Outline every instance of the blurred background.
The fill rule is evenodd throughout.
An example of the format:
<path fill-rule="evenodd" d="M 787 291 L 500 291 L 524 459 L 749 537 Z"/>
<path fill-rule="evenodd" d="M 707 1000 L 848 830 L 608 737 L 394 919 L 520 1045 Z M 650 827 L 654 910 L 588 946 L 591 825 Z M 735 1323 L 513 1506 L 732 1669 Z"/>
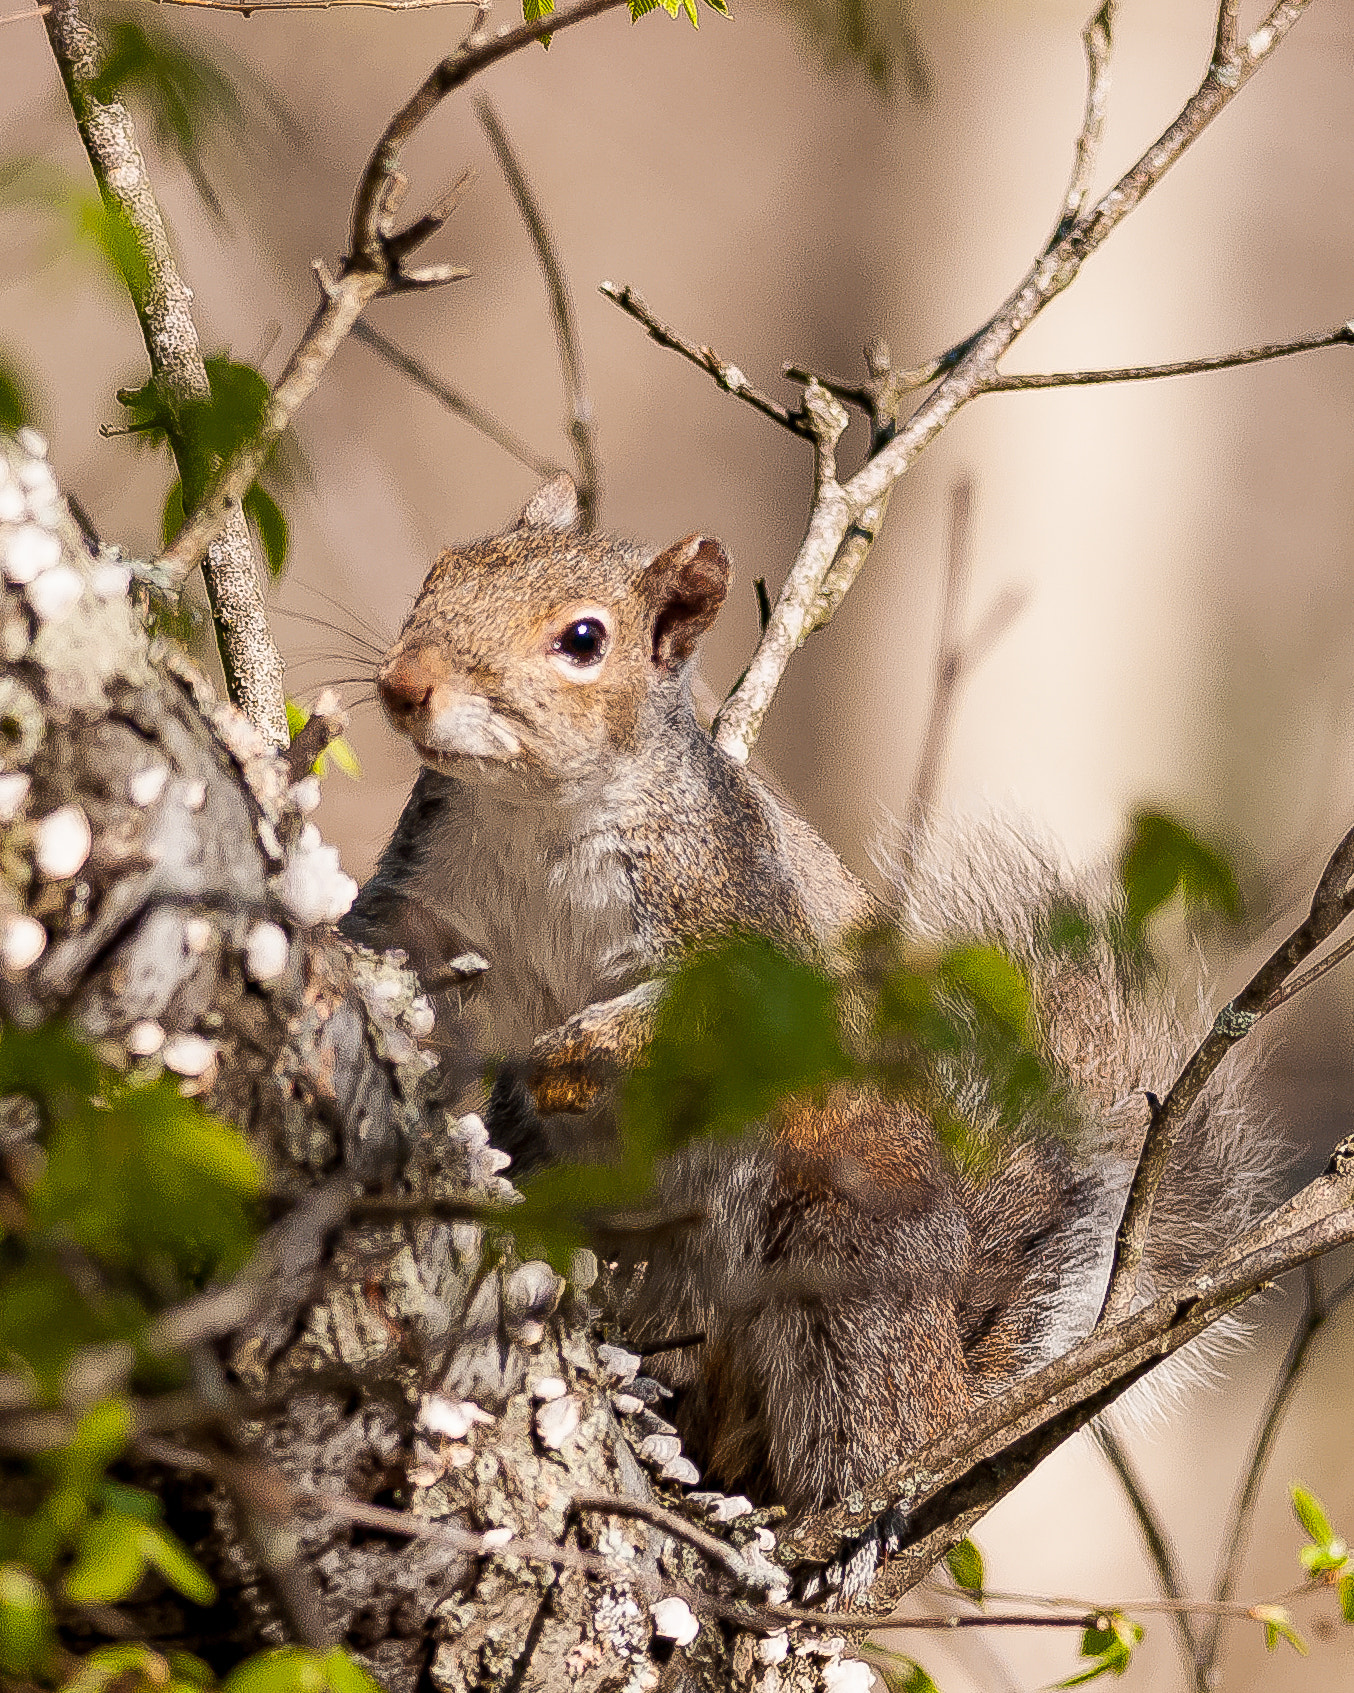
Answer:
<path fill-rule="evenodd" d="M 1250 897 L 1250 927 L 1210 948 L 1216 1005 L 1288 923 L 1354 808 L 1351 361 L 1339 348 L 1243 370 L 1150 384 L 988 397 L 963 412 L 897 491 L 880 544 L 836 621 L 793 662 L 758 751 L 804 812 L 863 874 L 885 816 L 906 806 L 930 694 L 952 488 L 973 478 L 971 624 L 1008 587 L 1025 595 L 1023 610 L 964 688 L 941 782 L 947 808 L 1020 814 L 1080 857 L 1112 850 L 1134 805 L 1160 805 L 1234 852 Z M 910 46 L 885 90 L 857 56 L 826 48 L 827 0 L 798 0 L 795 12 L 748 1 L 733 20 L 602 17 L 481 78 L 527 168 L 573 282 L 603 462 L 602 521 L 660 544 L 698 528 L 722 536 L 738 569 L 732 599 L 705 648 L 704 679 L 722 696 L 748 658 L 756 633 L 755 577 L 779 585 L 808 512 L 809 450 L 652 342 L 595 291 L 602 278 L 635 285 L 659 315 L 789 401 L 782 361 L 858 379 L 864 342 L 882 333 L 899 365 L 918 363 L 964 337 L 1000 303 L 1049 232 L 1069 173 L 1084 94 L 1080 0 L 850 0 L 873 57 Z M 1020 343 L 1007 369 L 1047 370 L 1171 360 L 1329 328 L 1354 313 L 1354 17 L 1338 0 L 1317 0 L 1272 61 Z M 144 136 L 209 353 L 228 350 L 275 377 L 313 308 L 311 260 L 341 255 L 354 182 L 384 121 L 465 27 L 460 7 L 392 14 L 361 5 L 272 16 L 155 9 L 153 24 L 253 87 L 244 143 L 207 149 L 225 220 L 210 217 L 189 175 Z M 303 621 L 313 615 L 387 641 L 438 548 L 511 519 L 536 478 L 355 341 L 347 343 L 297 424 L 308 476 L 288 500 L 290 563 L 272 594 L 295 697 L 364 670 L 356 642 Z M 53 216 L 12 195 L 0 211 L 0 355 L 23 379 L 60 474 L 105 536 L 152 554 L 168 477 L 164 459 L 98 433 L 147 373 L 131 307 L 94 261 L 74 263 Z M 376 306 L 371 320 L 546 455 L 568 463 L 563 393 L 546 296 L 531 247 L 467 98 L 448 102 L 410 150 L 413 207 L 469 164 L 477 179 L 436 253 L 474 271 L 455 288 Z M 1121 1600 L 1152 1591 L 1132 1523 L 1102 1457 L 1083 1439 L 1061 1452 L 980 1526 L 993 1586 Z M 1132 1447 L 1179 1542 L 1190 1589 L 1204 1590 L 1242 1455 L 1297 1310 L 1282 1290 L 1255 1313 L 1255 1349 Z M 1275 1454 L 1240 1592 L 1266 1598 L 1300 1579 L 1286 1484 L 1299 1476 L 1324 1499 L 1337 1526 L 1354 1524 L 1354 1452 L 1345 1436 L 1354 1331 L 1348 1312 L 1320 1340 Z M 1263 1107 L 1292 1142 L 1296 1183 L 1349 1128 L 1351 983 L 1339 970 L 1271 1021 Z M 1209 0 L 1128 0 L 1120 14 L 1101 186 L 1129 164 L 1174 116 L 1208 62 L 1213 22 Z M 0 161 L 33 155 L 78 177 L 85 167 L 39 23 L 0 24 Z M 367 705 L 353 721 L 362 781 L 331 774 L 320 820 L 355 875 L 366 875 L 413 778 L 413 761 Z M 1075 1669 L 1075 1636 L 1043 1633 L 912 1646 L 944 1689 L 1036 1687 Z M 1308 1630 L 1313 1658 L 1265 1654 L 1255 1624 L 1235 1628 L 1224 1684 L 1238 1688 L 1354 1687 L 1354 1636 Z M 1180 1679 L 1167 1624 L 1158 1618 L 1130 1677 L 1163 1689 Z M 858 421 L 842 446 L 848 469 L 864 450 Z"/>

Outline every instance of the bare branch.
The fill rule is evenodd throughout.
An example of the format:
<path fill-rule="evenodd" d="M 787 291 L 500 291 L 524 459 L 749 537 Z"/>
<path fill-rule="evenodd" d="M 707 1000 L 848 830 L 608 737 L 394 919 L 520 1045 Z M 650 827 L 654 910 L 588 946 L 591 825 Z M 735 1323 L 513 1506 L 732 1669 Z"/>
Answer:
<path fill-rule="evenodd" d="M 1354 866 L 1354 833 L 1352 829 L 1335 849 L 1318 884 L 1307 918 L 1290 934 L 1222 1011 L 1162 1102 L 1154 1108 L 1116 1236 L 1113 1267 L 1102 1309 L 1102 1320 L 1111 1321 L 1125 1314 L 1132 1302 L 1149 1229 L 1155 1195 L 1188 1114 L 1223 1059 L 1265 1013 L 1272 998 L 1296 968 L 1340 926 L 1354 906 L 1354 897 L 1346 892 Z"/>
<path fill-rule="evenodd" d="M 183 582 L 242 498 L 282 430 L 315 387 L 328 363 L 369 302 L 382 295 L 443 284 L 466 274 L 448 266 L 415 271 L 406 264 L 413 246 L 427 240 L 453 208 L 461 184 L 441 199 L 431 211 L 399 235 L 390 226 L 405 183 L 400 167 L 404 146 L 441 101 L 483 69 L 518 50 L 622 4 L 625 0 L 573 0 L 572 4 L 491 37 L 482 32 L 486 8 L 480 6 L 476 24 L 460 47 L 441 61 L 387 125 L 361 177 L 355 196 L 348 252 L 336 280 L 317 265 L 323 300 L 273 391 L 258 434 L 233 455 L 155 568 L 177 584 Z"/>
<path fill-rule="evenodd" d="M 1180 1285 L 1118 1321 L 1099 1325 L 1067 1354 L 1011 1388 L 1001 1399 L 984 1405 L 911 1458 L 881 1475 L 860 1500 L 837 1505 L 783 1533 L 780 1557 L 826 1563 L 889 1508 L 907 1513 L 907 1540 L 881 1579 L 893 1595 L 916 1583 L 980 1515 L 1028 1474 L 1049 1451 L 1104 1409 L 1135 1380 L 1278 1275 L 1354 1238 L 1354 1172 L 1321 1176 Z"/>
<path fill-rule="evenodd" d="M 180 274 L 130 115 L 121 101 L 101 101 L 93 93 L 103 62 L 102 47 L 75 0 L 55 0 L 46 10 L 47 35 L 104 203 L 115 210 L 133 237 L 144 269 L 144 280 L 128 279 L 155 381 L 175 409 L 181 404 L 209 401 L 211 390 L 191 309 L 191 293 Z M 284 666 L 269 627 L 248 530 L 237 499 L 205 538 L 193 562 L 202 562 L 228 693 L 270 743 L 284 747 L 287 737 L 283 684 Z M 200 498 L 200 468 L 184 434 L 171 427 L 170 444 L 178 466 L 186 506 Z M 238 490 L 241 498 L 257 476 L 257 465 Z"/>
<path fill-rule="evenodd" d="M 572 293 L 541 209 L 493 106 L 483 98 L 475 106 L 528 231 L 549 292 L 558 349 L 566 386 L 570 411 L 569 435 L 574 447 L 577 466 L 577 493 L 585 529 L 595 527 L 600 509 L 600 464 L 597 452 L 595 416 L 586 379 Z"/>
<path fill-rule="evenodd" d="M 1140 1477 L 1112 1425 L 1104 1420 L 1095 1426 L 1095 1436 L 1123 1488 L 1164 1595 L 1169 1604 L 1168 1611 L 1186 1668 L 1200 1693 L 1208 1693 L 1208 1682 L 1202 1678 L 1200 1648 L 1191 1619 L 1192 1607 L 1185 1594 L 1177 1554 Z"/>
<path fill-rule="evenodd" d="M 377 353 L 428 393 L 447 409 L 464 420 L 507 453 L 543 479 L 556 475 L 562 467 L 555 462 L 538 454 L 475 401 L 437 376 L 425 363 L 404 351 L 363 319 L 353 326 L 353 336 Z"/>
<path fill-rule="evenodd" d="M 1323 1298 L 1317 1266 L 1309 1265 L 1306 1272 L 1306 1302 L 1302 1318 L 1275 1383 L 1247 1457 L 1243 1483 L 1232 1503 L 1213 1590 L 1215 1600 L 1224 1604 L 1234 1596 L 1260 1490 L 1277 1436 L 1302 1374 L 1309 1351 L 1331 1315 L 1351 1292 L 1351 1284 L 1347 1284 L 1328 1300 Z M 1222 1619 L 1204 1637 L 1200 1662 L 1202 1673 L 1207 1677 L 1217 1662 Z"/>
<path fill-rule="evenodd" d="M 1075 162 L 1058 225 L 1050 239 L 1047 250 L 1051 250 L 1067 230 L 1075 226 L 1088 196 L 1102 141 L 1110 84 L 1109 72 L 1115 0 L 1104 0 L 1104 4 L 1085 26 L 1082 38 L 1087 61 L 1087 94 L 1082 126 L 1077 140 Z"/>
<path fill-rule="evenodd" d="M 426 9 L 451 5 L 477 5 L 478 0 L 151 0 L 156 5 L 174 5 L 237 13 L 248 17 L 275 12 L 286 12 L 352 5 L 395 11 Z"/>
<path fill-rule="evenodd" d="M 1044 374 L 1004 374 L 993 377 L 984 390 L 987 394 L 1150 380 L 1183 375 L 1189 375 L 1243 366 L 1343 344 L 1354 344 L 1354 319 L 1325 332 L 1318 332 L 1285 342 L 1265 344 L 1231 353 L 1205 356 L 1155 365 Z"/>
<path fill-rule="evenodd" d="M 702 1529 L 688 1520 L 651 1499 L 617 1495 L 601 1491 L 575 1491 L 572 1496 L 572 1507 L 578 1511 L 638 1518 L 695 1548 L 708 1560 L 745 1585 L 748 1573 L 746 1561 L 737 1548 Z"/>
<path fill-rule="evenodd" d="M 657 318 L 640 295 L 628 285 L 618 286 L 608 280 L 599 284 L 599 291 L 644 327 L 652 339 L 662 346 L 677 352 L 712 376 L 725 391 L 744 401 L 794 434 L 812 438 L 812 430 L 806 418 L 799 412 L 794 412 L 763 394 L 751 384 L 740 369 L 724 360 L 710 347 L 693 343 Z"/>
<path fill-rule="evenodd" d="M 1213 61 L 1215 65 L 1224 65 L 1232 61 L 1237 52 L 1237 24 L 1239 0 L 1220 0 L 1216 22 Z"/>
<path fill-rule="evenodd" d="M 306 776 L 326 749 L 347 732 L 350 720 L 347 712 L 343 710 L 335 692 L 327 687 L 320 695 L 307 721 L 291 741 L 285 754 L 292 782 L 299 781 Z"/>
<path fill-rule="evenodd" d="M 1314 0 L 1280 0 L 1238 53 L 1223 64 L 1212 63 L 1195 93 L 1150 149 L 1086 212 L 1055 234 L 1011 295 L 990 321 L 939 364 L 946 371 L 916 411 L 834 496 L 831 509 L 815 510 L 765 632 L 737 690 L 721 711 L 714 730 L 722 750 L 740 762 L 747 759 L 789 658 L 812 630 L 817 602 L 812 586 L 825 582 L 850 527 L 890 489 L 968 401 L 992 389 L 999 361 L 1033 320 L 1077 277 L 1081 267 L 1214 120 L 1280 44 Z"/>
<path fill-rule="evenodd" d="M 1274 993 L 1262 1008 L 1262 1015 L 1267 1015 L 1337 966 L 1354 950 L 1354 937 L 1350 937 L 1336 947 L 1325 957 L 1293 981 Z"/>

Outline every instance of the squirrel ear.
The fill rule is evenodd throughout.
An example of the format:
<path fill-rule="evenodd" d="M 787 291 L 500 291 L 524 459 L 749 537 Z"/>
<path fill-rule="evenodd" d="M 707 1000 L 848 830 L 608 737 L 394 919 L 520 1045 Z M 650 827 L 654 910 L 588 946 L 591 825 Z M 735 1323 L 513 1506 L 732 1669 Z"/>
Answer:
<path fill-rule="evenodd" d="M 518 529 L 568 530 L 577 524 L 580 514 L 576 487 L 568 473 L 561 471 L 540 486 L 529 499 L 515 525 Z"/>
<path fill-rule="evenodd" d="M 693 534 L 671 546 L 652 561 L 640 579 L 639 590 L 652 612 L 652 652 L 655 662 L 674 670 L 690 657 L 700 636 L 714 620 L 727 593 L 732 566 L 721 544 L 713 538 Z"/>

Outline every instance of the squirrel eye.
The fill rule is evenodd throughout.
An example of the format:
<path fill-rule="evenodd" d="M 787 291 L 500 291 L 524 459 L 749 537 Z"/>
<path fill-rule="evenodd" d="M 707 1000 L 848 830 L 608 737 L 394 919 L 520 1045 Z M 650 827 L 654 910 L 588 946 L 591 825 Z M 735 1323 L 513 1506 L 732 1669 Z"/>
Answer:
<path fill-rule="evenodd" d="M 607 628 L 600 618 L 588 616 L 577 620 L 566 627 L 553 641 L 552 650 L 578 666 L 585 667 L 599 662 L 606 652 L 609 637 Z"/>

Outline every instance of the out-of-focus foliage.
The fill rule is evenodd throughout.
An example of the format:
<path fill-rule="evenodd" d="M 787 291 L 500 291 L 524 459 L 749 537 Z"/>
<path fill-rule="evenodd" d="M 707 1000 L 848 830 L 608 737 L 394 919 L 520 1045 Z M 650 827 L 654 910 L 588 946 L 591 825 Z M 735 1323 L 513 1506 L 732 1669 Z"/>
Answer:
<path fill-rule="evenodd" d="M 162 538 L 167 545 L 184 523 L 184 478 L 188 480 L 193 501 L 199 498 L 220 465 L 259 430 L 271 395 L 266 379 L 254 368 L 221 355 L 205 360 L 211 395 L 209 400 L 176 401 L 153 379 L 136 389 L 121 389 L 116 396 L 128 415 L 128 434 L 141 445 L 172 445 L 185 474 L 170 485 L 162 516 Z M 284 433 L 267 457 L 261 476 L 246 493 L 241 505 L 259 536 L 272 575 L 276 577 L 285 568 L 289 537 L 287 521 L 275 497 L 262 485 L 265 477 L 280 494 L 292 493 L 305 465 L 292 437 Z"/>
<path fill-rule="evenodd" d="M 34 423 L 36 410 L 30 384 L 23 372 L 8 358 L 0 353 L 0 429 L 12 432 Z"/>
<path fill-rule="evenodd" d="M 326 776 L 330 761 L 352 780 L 360 780 L 362 773 L 357 755 L 346 737 L 338 737 L 316 757 L 311 767 L 312 773 L 322 779 Z M 310 712 L 298 702 L 289 698 L 285 703 L 289 735 L 294 739 L 310 720 Z"/>
<path fill-rule="evenodd" d="M 1126 843 L 1119 858 L 1119 873 L 1124 891 L 1124 919 L 1130 939 L 1141 941 L 1151 918 L 1179 894 L 1189 918 L 1205 912 L 1214 912 L 1235 923 L 1242 916 L 1242 904 L 1235 873 L 1225 854 L 1198 837 L 1176 820 L 1154 811 L 1140 811 L 1133 816 Z"/>
<path fill-rule="evenodd" d="M 0 1511 L 0 1680 L 62 1689 L 60 1693 L 186 1693 L 219 1685 L 211 1668 L 185 1653 L 163 1656 L 135 1639 L 81 1653 L 63 1640 L 58 1622 L 73 1607 L 109 1608 L 168 1588 L 196 1606 L 215 1602 L 215 1584 L 164 1520 L 159 1499 L 118 1472 L 136 1444 L 137 1409 L 183 1378 L 179 1361 L 150 1352 L 146 1333 L 156 1314 L 209 1282 L 238 1271 L 252 1248 L 264 1174 L 240 1134 L 182 1095 L 169 1077 L 139 1083 L 105 1067 L 68 1033 L 50 1026 L 33 1031 L 6 1028 L 0 1038 L 0 1091 L 10 1191 L 0 1249 L 0 1360 L 9 1406 L 48 1405 L 66 1416 L 70 1437 L 8 1470 L 27 1508 Z M 237 1666 L 223 1685 L 237 1693 L 379 1693 L 347 1653 L 288 1650 L 263 1653 Z"/>
<path fill-rule="evenodd" d="M 251 136 L 251 113 L 236 84 L 241 77 L 251 75 L 242 65 L 233 62 L 228 75 L 219 58 L 188 50 L 166 31 L 141 20 L 115 18 L 103 31 L 105 51 L 103 68 L 91 91 L 99 102 L 125 101 L 146 118 L 157 144 L 183 164 L 207 207 L 217 219 L 225 220 L 223 203 L 208 173 L 208 148 L 224 134 L 240 146 Z M 250 103 L 257 110 L 259 100 Z"/>
<path fill-rule="evenodd" d="M 821 55 L 829 70 L 850 66 L 859 69 L 882 94 L 889 94 L 900 79 L 912 98 L 922 102 L 930 97 L 933 77 L 916 28 L 909 0 L 781 0 L 782 7 L 800 26 L 812 49 Z"/>

